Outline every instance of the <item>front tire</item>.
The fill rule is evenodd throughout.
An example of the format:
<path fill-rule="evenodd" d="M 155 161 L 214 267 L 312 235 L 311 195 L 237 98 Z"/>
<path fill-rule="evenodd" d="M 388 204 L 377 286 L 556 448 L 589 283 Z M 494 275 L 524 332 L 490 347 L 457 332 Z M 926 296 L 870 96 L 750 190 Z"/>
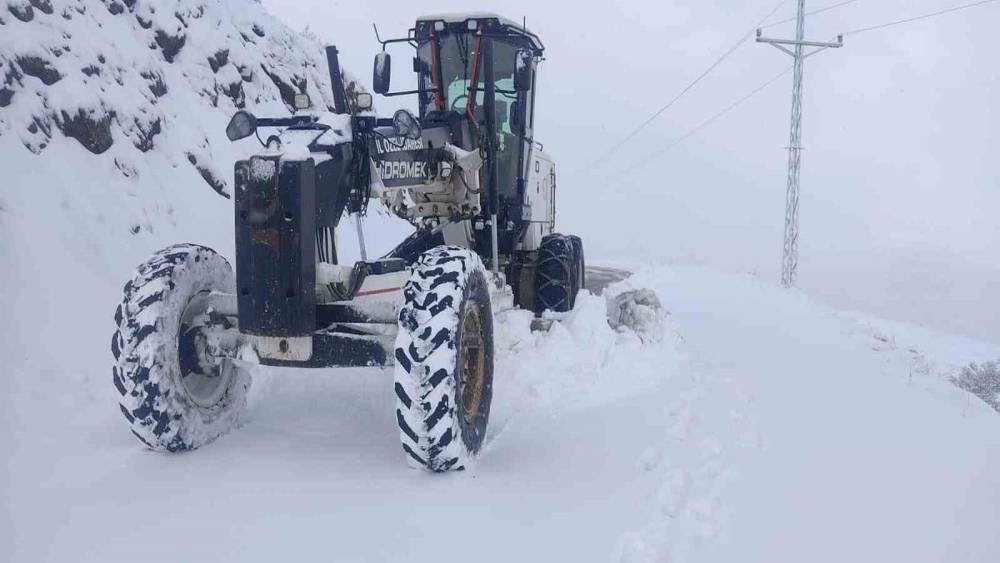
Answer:
<path fill-rule="evenodd" d="M 198 326 L 208 313 L 205 297 L 212 292 L 235 292 L 235 280 L 230 264 L 212 249 L 190 244 L 182 244 L 169 247 L 157 253 L 138 269 L 134 278 L 124 286 L 124 299 L 114 315 L 117 327 L 112 339 L 112 353 L 114 357 L 113 382 L 120 396 L 120 409 L 134 435 L 144 444 L 153 450 L 174 452 L 195 449 L 212 441 L 234 428 L 245 406 L 251 378 L 246 371 L 228 359 L 215 359 L 204 353 L 203 341 L 199 340 Z"/>
<path fill-rule="evenodd" d="M 489 418 L 493 379 L 493 321 L 486 270 L 477 254 L 459 247 L 441 246 L 426 252 L 418 259 L 404 288 L 404 304 L 399 313 L 399 329 L 395 346 L 395 369 L 396 416 L 403 449 L 411 466 L 437 472 L 464 469 L 482 447 Z"/>

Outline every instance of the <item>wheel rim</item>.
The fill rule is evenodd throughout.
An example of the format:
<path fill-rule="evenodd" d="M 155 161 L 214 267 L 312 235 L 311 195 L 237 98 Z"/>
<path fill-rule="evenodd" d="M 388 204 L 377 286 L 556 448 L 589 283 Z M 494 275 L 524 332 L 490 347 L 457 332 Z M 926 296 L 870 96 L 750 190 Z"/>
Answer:
<path fill-rule="evenodd" d="M 481 408 L 485 385 L 486 360 L 485 339 L 483 333 L 483 327 L 479 309 L 474 303 L 469 303 L 465 308 L 464 315 L 462 320 L 458 364 L 460 368 L 460 392 L 462 415 L 466 423 L 471 425 L 480 415 Z"/>
<path fill-rule="evenodd" d="M 226 390 L 232 375 L 232 363 L 227 359 L 216 356 L 209 341 L 209 332 L 212 328 L 209 312 L 209 292 L 203 291 L 192 297 L 183 311 L 178 336 L 178 359 L 180 367 L 182 385 L 188 397 L 197 405 L 204 408 L 212 407 L 220 401 Z"/>

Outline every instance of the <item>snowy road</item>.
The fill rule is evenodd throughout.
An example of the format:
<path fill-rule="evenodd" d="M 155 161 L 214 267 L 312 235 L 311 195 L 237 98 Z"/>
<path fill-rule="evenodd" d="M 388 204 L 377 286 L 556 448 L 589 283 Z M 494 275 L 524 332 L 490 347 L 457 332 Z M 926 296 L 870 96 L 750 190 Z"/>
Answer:
<path fill-rule="evenodd" d="M 586 268 L 585 279 L 585 288 L 592 293 L 599 294 L 607 287 L 613 283 L 621 281 L 629 276 L 629 271 L 622 269 L 597 266 L 590 266 Z"/>
<path fill-rule="evenodd" d="M 946 366 L 1000 354 L 994 346 L 833 311 L 752 278 L 694 269 L 645 271 L 624 283 L 655 288 L 670 313 L 666 334 L 656 343 L 611 331 L 603 321 L 604 299 L 582 296 L 578 311 L 548 332 L 531 333 L 529 314 L 510 312 L 498 324 L 498 380 L 489 442 L 480 463 L 462 474 L 427 475 L 404 466 L 392 414 L 391 375 L 384 370 L 266 371 L 257 374 L 244 427 L 202 450 L 182 455 L 158 455 L 139 448 L 118 417 L 106 365 L 82 365 L 79 374 L 53 372 L 38 355 L 31 370 L 3 380 L 6 405 L 0 412 L 0 444 L 8 455 L 0 473 L 0 561 L 274 561 L 278 560 L 429 561 L 475 553 L 478 560 L 678 561 L 997 561 L 1000 557 L 1000 416 L 940 378 Z M 63 421 L 45 415 L 51 412 L 68 413 Z"/>
<path fill-rule="evenodd" d="M 657 285 L 683 335 L 692 358 L 691 387 L 677 402 L 669 439 L 648 454 L 665 479 L 658 494 L 662 520 L 644 529 L 629 552 L 685 561 L 1000 561 L 1000 416 L 941 379 L 937 362 L 962 361 L 998 355 L 990 346 L 947 335 L 826 310 L 805 297 L 755 280 L 690 271 L 665 275 Z"/>

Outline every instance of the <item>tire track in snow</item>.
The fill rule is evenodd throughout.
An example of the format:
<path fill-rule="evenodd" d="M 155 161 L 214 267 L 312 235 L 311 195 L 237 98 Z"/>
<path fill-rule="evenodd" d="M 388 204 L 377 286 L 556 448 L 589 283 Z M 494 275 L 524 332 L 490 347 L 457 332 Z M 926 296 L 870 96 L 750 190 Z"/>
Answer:
<path fill-rule="evenodd" d="M 633 563 L 686 559 L 724 534 L 727 515 L 724 492 L 738 475 L 739 459 L 747 450 L 756 450 L 761 444 L 751 399 L 737 387 L 736 381 L 721 368 L 692 360 L 685 368 L 684 383 L 672 402 L 665 407 L 661 440 L 649 446 L 635 462 L 641 470 L 658 474 L 660 484 L 646 508 L 651 513 L 647 525 L 622 535 L 618 555 L 618 561 Z"/>

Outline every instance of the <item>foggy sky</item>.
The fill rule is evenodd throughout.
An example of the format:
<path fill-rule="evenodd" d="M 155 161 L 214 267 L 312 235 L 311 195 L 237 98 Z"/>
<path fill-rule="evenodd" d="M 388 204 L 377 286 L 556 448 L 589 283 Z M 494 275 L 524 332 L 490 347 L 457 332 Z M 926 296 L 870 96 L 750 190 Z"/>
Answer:
<path fill-rule="evenodd" d="M 547 46 L 537 94 L 536 135 L 558 162 L 559 230 L 582 234 L 594 259 L 696 262 L 776 280 L 779 276 L 784 211 L 791 75 L 785 77 L 697 135 L 635 170 L 634 163 L 663 147 L 789 65 L 790 57 L 767 45 L 747 42 L 684 98 L 609 159 L 605 151 L 674 96 L 774 7 L 777 1 L 609 1 L 596 5 L 511 0 L 479 7 L 527 24 Z M 999 3 L 845 38 L 845 48 L 827 51 L 808 59 L 805 68 L 804 146 L 801 201 L 800 286 L 834 303 L 1000 341 L 1000 267 L 1000 229 L 997 224 L 1000 183 L 1000 64 L 994 31 L 1000 26 Z M 298 30 L 307 27 L 323 40 L 339 44 L 344 67 L 370 85 L 372 57 L 379 49 L 370 25 L 376 22 L 383 37 L 404 35 L 419 14 L 470 10 L 469 2 L 331 2 L 327 0 L 264 0 L 271 12 Z M 841 32 L 956 6 L 964 0 L 864 0 L 808 18 L 806 38 L 826 41 Z M 412 85 L 406 48 L 395 48 L 394 90 Z M 417 105 L 409 98 L 375 98 L 380 113 Z M 792 37 L 792 22 L 765 30 L 768 36 Z M 788 0 L 772 20 L 794 16 L 795 2 Z M 808 0 L 807 9 L 826 7 L 837 1 Z"/>

